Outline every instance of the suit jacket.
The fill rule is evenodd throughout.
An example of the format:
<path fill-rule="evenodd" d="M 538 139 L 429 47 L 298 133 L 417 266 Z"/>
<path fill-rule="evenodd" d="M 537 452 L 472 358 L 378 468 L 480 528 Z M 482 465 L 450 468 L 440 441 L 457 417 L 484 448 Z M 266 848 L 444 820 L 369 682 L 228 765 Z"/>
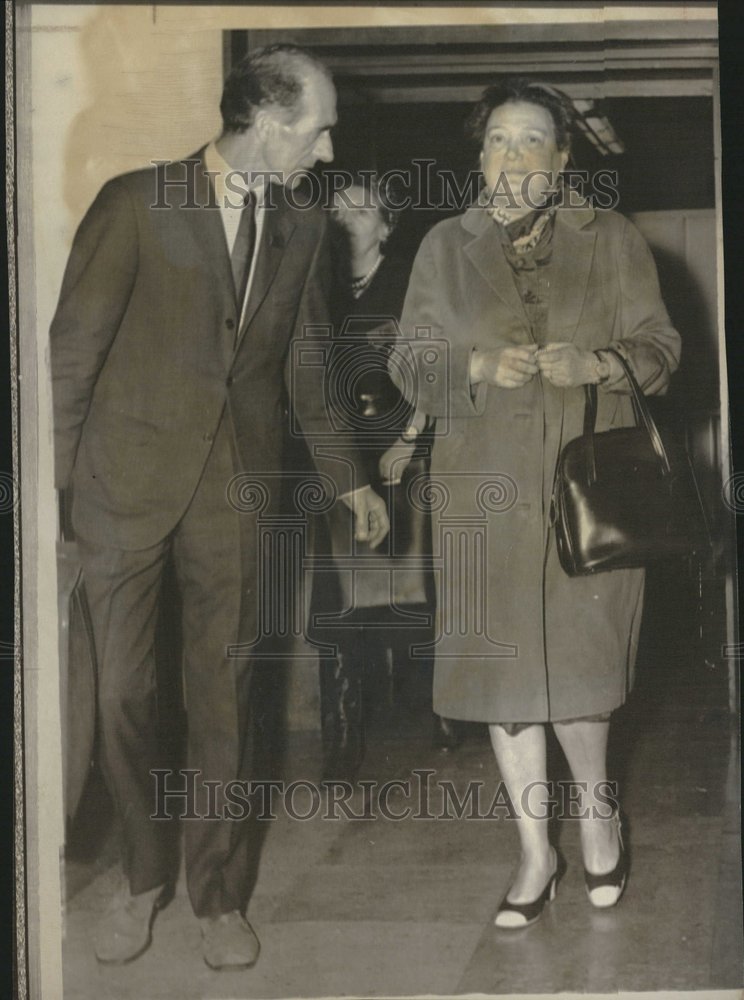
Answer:
<path fill-rule="evenodd" d="M 282 189 L 271 189 L 250 297 L 241 330 L 224 229 L 204 167 L 203 148 L 185 161 L 122 175 L 106 183 L 83 219 L 74 240 L 51 330 L 57 488 L 74 487 L 73 525 L 86 537 L 126 549 L 145 548 L 159 541 L 174 527 L 189 504 L 224 412 L 231 421 L 241 473 L 275 473 L 282 468 L 289 398 L 311 445 L 333 436 L 324 390 L 330 279 L 325 216 L 319 208 L 301 210 L 289 204 Z M 318 457 L 315 462 L 340 493 L 364 483 L 354 447 L 336 448 L 340 458 Z M 319 342 L 304 366 L 290 348 L 292 339 Z M 308 322 L 321 328 L 307 332 Z"/>
<path fill-rule="evenodd" d="M 584 387 L 560 389 L 538 374 L 519 389 L 470 385 L 469 368 L 472 350 L 533 343 L 528 319 L 494 222 L 480 206 L 435 226 L 424 239 L 415 262 L 401 320 L 402 339 L 392 356 L 391 375 L 409 399 L 437 420 L 431 467 L 434 555 L 440 601 L 440 636 L 436 646 L 435 709 L 445 715 L 487 722 L 520 722 L 568 719 L 612 710 L 623 702 L 631 683 L 643 592 L 643 570 L 618 571 L 571 579 L 558 564 L 550 526 L 550 503 L 556 466 L 563 444 L 583 433 Z M 548 341 L 572 342 L 586 351 L 615 346 L 630 360 L 645 393 L 662 393 L 678 363 L 681 342 L 662 302 L 653 257 L 638 231 L 623 216 L 586 207 L 557 210 L 549 270 Z M 633 411 L 624 378 L 599 388 L 598 430 L 633 424 Z"/>

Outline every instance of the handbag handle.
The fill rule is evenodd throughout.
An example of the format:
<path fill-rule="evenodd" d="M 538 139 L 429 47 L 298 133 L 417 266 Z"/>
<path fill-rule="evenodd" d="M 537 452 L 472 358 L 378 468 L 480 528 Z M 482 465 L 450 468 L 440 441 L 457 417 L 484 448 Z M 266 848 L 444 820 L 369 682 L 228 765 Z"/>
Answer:
<path fill-rule="evenodd" d="M 648 434 L 654 451 L 659 459 L 662 475 L 671 475 L 671 466 L 662 439 L 644 396 L 627 360 L 615 348 L 603 348 L 605 352 L 613 355 L 621 365 L 631 388 L 634 408 L 638 425 L 642 424 Z M 584 421 L 584 434 L 587 439 L 588 479 L 590 485 L 596 482 L 597 477 L 594 438 L 597 414 L 597 392 L 595 384 L 585 384 L 586 401 Z"/>

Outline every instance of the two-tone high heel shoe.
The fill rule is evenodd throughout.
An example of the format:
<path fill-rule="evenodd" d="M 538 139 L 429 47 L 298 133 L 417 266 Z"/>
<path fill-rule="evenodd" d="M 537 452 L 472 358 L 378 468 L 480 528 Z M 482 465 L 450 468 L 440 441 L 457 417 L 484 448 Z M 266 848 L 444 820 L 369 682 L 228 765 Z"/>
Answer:
<path fill-rule="evenodd" d="M 555 849 L 556 862 L 554 870 L 541 894 L 533 901 L 526 903 L 513 903 L 508 900 L 508 892 L 499 907 L 494 920 L 495 926 L 501 929 L 518 930 L 535 923 L 542 915 L 546 905 L 555 898 L 557 885 L 565 870 L 565 863 L 561 855 Z"/>
<path fill-rule="evenodd" d="M 619 814 L 616 812 L 614 817 L 617 833 L 619 849 L 619 857 L 616 865 L 609 873 L 598 875 L 590 872 L 584 867 L 585 884 L 588 896 L 593 906 L 602 909 L 613 907 L 619 902 L 626 885 L 628 869 L 628 861 L 622 835 L 622 827 Z"/>

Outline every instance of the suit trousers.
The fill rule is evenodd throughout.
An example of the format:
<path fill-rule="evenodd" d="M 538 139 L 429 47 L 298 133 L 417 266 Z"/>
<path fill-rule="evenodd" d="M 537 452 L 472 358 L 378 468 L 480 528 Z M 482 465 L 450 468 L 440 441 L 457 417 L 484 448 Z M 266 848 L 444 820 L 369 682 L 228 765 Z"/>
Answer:
<path fill-rule="evenodd" d="M 241 639 L 241 604 L 256 588 L 255 544 L 249 540 L 253 527 L 228 504 L 228 483 L 236 468 L 230 418 L 224 415 L 191 503 L 175 529 L 158 544 L 140 551 L 122 551 L 78 539 L 92 620 L 99 668 L 99 702 L 102 768 L 123 826 L 124 848 L 123 867 L 134 895 L 167 882 L 173 867 L 169 823 L 157 818 L 156 779 L 151 772 L 158 764 L 161 742 L 155 663 L 155 634 L 166 561 L 171 555 L 182 606 L 182 675 L 188 725 L 187 749 L 188 769 L 196 769 L 195 796 L 189 801 L 169 795 L 164 804 L 171 815 L 182 815 L 187 807 L 192 818 L 183 818 L 187 888 L 194 911 L 199 918 L 245 908 L 250 889 L 249 820 L 224 816 L 224 785 L 231 781 L 249 781 L 253 754 L 249 697 L 251 659 L 228 657 L 228 647 Z M 168 791 L 187 788 L 185 776 L 177 771 L 166 778 Z M 208 803 L 206 782 L 212 782 L 212 800 Z"/>

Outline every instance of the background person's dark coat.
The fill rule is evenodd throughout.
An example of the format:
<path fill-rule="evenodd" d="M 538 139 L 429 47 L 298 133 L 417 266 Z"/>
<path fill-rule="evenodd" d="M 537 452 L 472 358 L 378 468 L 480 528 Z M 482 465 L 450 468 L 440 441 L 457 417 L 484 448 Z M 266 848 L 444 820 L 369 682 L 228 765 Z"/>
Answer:
<path fill-rule="evenodd" d="M 608 711 L 622 704 L 631 685 L 642 607 L 644 571 L 618 571 L 572 580 L 558 563 L 549 517 L 554 472 L 562 445 L 582 433 L 584 389 L 558 389 L 539 375 L 519 390 L 481 386 L 471 393 L 469 367 L 472 350 L 532 342 L 528 321 L 493 221 L 480 206 L 434 227 L 423 241 L 413 269 L 401 324 L 403 336 L 390 369 L 398 384 L 421 409 L 438 418 L 431 473 L 434 502 L 433 540 L 439 602 L 434 707 L 443 716 L 489 722 L 524 722 L 568 719 Z M 550 274 L 548 341 L 570 341 L 587 351 L 617 345 L 631 361 L 645 393 L 663 392 L 679 360 L 680 342 L 661 300 L 655 266 L 644 240 L 627 220 L 614 212 L 596 213 L 587 206 L 557 211 Z M 598 430 L 633 424 L 632 405 L 617 382 L 600 391 Z"/>

